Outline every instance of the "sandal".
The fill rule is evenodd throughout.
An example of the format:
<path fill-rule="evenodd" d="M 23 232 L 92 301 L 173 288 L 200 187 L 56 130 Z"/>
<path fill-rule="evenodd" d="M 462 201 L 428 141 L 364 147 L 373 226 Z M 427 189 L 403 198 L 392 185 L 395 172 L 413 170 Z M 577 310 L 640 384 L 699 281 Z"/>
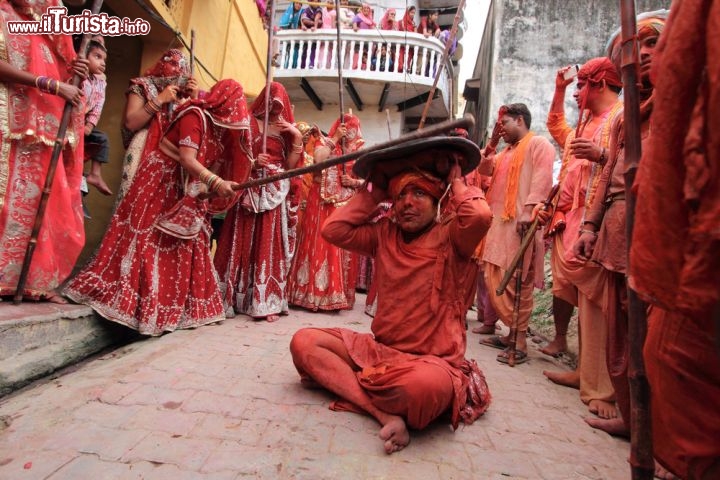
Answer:
<path fill-rule="evenodd" d="M 528 362 L 529 358 L 526 352 L 517 350 L 515 352 L 515 360 L 514 364 L 517 365 Z M 509 350 L 507 349 L 496 357 L 497 361 L 501 363 L 508 364 L 508 360 Z"/>
<path fill-rule="evenodd" d="M 492 336 L 487 338 L 481 339 L 479 343 L 483 345 L 499 349 L 504 350 L 509 346 L 505 343 L 504 343 L 501 337 L 497 335 Z"/>

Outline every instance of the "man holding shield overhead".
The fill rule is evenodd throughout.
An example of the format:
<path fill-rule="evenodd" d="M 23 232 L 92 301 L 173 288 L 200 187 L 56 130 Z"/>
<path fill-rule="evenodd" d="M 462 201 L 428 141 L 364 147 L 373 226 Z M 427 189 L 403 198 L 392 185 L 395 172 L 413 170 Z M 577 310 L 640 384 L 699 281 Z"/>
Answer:
<path fill-rule="evenodd" d="M 422 429 L 443 413 L 449 413 L 454 428 L 461 421 L 471 423 L 487 410 L 490 397 L 485 381 L 475 362 L 464 359 L 466 345 L 465 316 L 478 268 L 470 256 L 490 225 L 491 212 L 480 190 L 465 185 L 462 177 L 477 165 L 480 155 L 476 144 L 461 138 L 435 137 L 370 153 L 357 160 L 353 173 L 373 181 L 372 193 L 363 187 L 346 205 L 328 217 L 322 232 L 325 239 L 340 247 L 374 257 L 377 269 L 378 307 L 369 334 L 338 328 L 327 329 L 307 328 L 297 331 L 289 347 L 303 384 L 324 387 L 340 397 L 330 408 L 369 414 L 382 424 L 380 435 L 388 454 L 404 448 L 410 441 L 408 428 Z M 393 222 L 389 217 L 372 224 L 372 215 L 378 204 L 389 196 L 393 199 Z"/>

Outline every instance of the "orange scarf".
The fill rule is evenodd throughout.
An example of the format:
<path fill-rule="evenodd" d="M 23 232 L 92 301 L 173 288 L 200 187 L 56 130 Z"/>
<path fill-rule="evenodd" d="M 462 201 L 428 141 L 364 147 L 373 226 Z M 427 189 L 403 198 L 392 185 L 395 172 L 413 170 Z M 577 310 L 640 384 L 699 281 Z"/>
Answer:
<path fill-rule="evenodd" d="M 517 196 L 519 184 L 519 178 L 521 170 L 531 138 L 535 135 L 533 132 L 528 132 L 518 143 L 512 154 L 508 171 L 504 209 L 501 219 L 506 222 L 513 220 L 516 216 L 517 202 Z M 504 158 L 509 152 L 510 146 L 506 146 L 501 153 Z M 490 187 L 489 192 L 493 190 L 496 176 L 493 175 Z"/>

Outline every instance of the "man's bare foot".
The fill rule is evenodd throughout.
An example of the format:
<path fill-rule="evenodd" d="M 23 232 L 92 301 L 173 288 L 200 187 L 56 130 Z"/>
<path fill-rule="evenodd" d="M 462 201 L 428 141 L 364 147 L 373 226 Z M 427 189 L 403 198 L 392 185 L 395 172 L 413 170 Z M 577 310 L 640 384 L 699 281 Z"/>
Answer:
<path fill-rule="evenodd" d="M 479 334 L 487 335 L 488 334 L 494 334 L 496 329 L 495 325 L 482 325 L 480 326 L 472 329 L 472 333 Z"/>
<path fill-rule="evenodd" d="M 593 399 L 588 404 L 588 410 L 592 413 L 603 419 L 614 419 L 618 417 L 617 407 L 613 403 L 597 399 Z"/>
<path fill-rule="evenodd" d="M 602 430 L 612 436 L 627 438 L 630 438 L 630 433 L 625 424 L 622 418 L 605 419 L 593 417 L 587 417 L 584 419 L 587 424 L 596 429 Z"/>
<path fill-rule="evenodd" d="M 266 321 L 271 323 L 276 321 L 280 319 L 279 315 L 273 314 L 272 315 L 268 315 L 266 318 Z"/>
<path fill-rule="evenodd" d="M 577 371 L 565 372 L 554 372 L 545 370 L 543 373 L 548 379 L 555 383 L 559 385 L 577 389 L 579 389 L 579 374 Z"/>
<path fill-rule="evenodd" d="M 663 467 L 655 460 L 655 468 L 654 477 L 659 479 L 666 480 L 681 480 L 677 476 L 667 470 Z"/>
<path fill-rule="evenodd" d="M 544 354 L 549 356 L 556 357 L 562 353 L 565 353 L 567 350 L 567 342 L 565 336 L 556 336 L 548 345 L 540 349 L 539 351 Z"/>
<path fill-rule="evenodd" d="M 101 176 L 91 173 L 86 176 L 86 180 L 88 184 L 92 185 L 98 189 L 102 194 L 109 196 L 114 192 L 110 189 L 107 185 Z"/>
<path fill-rule="evenodd" d="M 410 436 L 405 423 L 401 417 L 393 416 L 393 418 L 381 428 L 379 435 L 384 442 L 384 447 L 387 454 L 390 454 L 399 451 L 409 444 L 410 440 Z"/>

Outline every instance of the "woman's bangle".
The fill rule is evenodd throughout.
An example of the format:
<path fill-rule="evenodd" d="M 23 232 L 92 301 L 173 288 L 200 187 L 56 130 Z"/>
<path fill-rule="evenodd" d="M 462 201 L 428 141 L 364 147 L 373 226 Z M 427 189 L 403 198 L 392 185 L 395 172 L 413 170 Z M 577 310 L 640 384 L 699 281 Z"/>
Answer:
<path fill-rule="evenodd" d="M 580 234 L 586 234 L 584 233 L 590 234 L 596 237 L 598 236 L 598 233 L 594 231 L 585 229 L 580 229 Z"/>
<path fill-rule="evenodd" d="M 221 177 L 217 176 L 216 175 L 213 179 L 212 184 L 213 185 L 209 186 L 210 190 L 214 191 L 216 192 L 222 184 L 224 181 Z"/>

